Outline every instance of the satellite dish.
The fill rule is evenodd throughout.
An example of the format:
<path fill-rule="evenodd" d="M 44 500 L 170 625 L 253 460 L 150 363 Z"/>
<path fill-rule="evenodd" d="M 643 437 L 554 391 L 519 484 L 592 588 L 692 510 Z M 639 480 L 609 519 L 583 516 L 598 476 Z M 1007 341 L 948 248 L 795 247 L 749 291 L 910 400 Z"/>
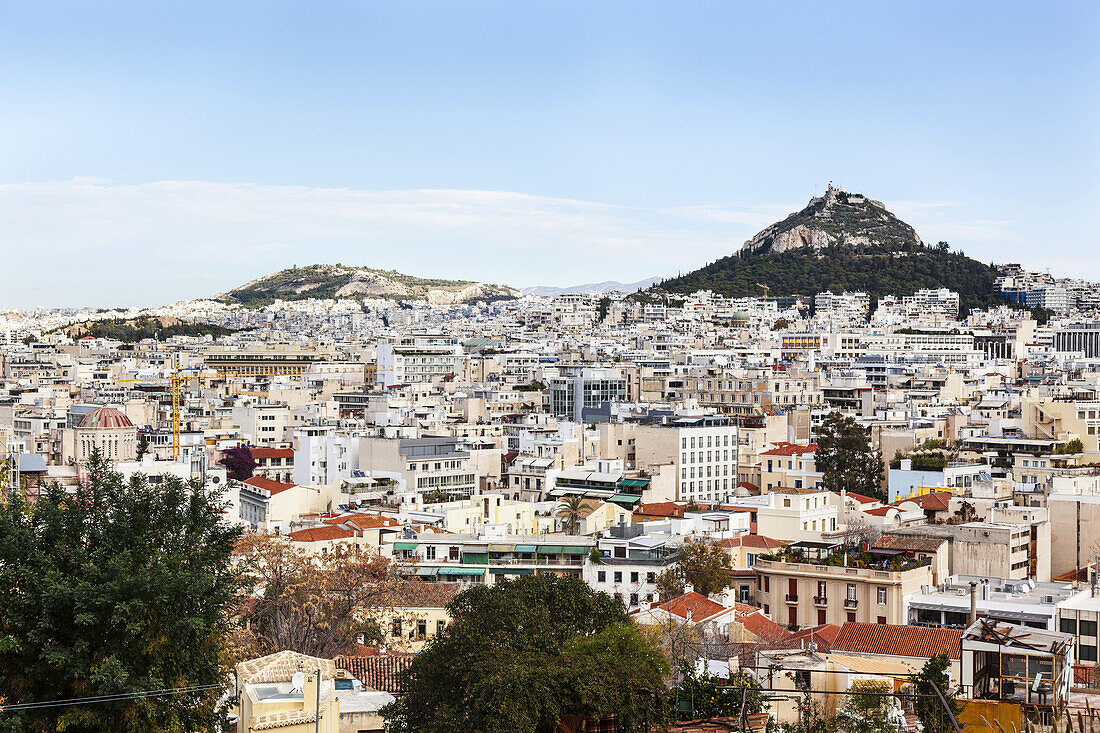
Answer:
<path fill-rule="evenodd" d="M 304 693 L 305 674 L 302 672 L 295 672 L 292 676 L 292 693 Z"/>

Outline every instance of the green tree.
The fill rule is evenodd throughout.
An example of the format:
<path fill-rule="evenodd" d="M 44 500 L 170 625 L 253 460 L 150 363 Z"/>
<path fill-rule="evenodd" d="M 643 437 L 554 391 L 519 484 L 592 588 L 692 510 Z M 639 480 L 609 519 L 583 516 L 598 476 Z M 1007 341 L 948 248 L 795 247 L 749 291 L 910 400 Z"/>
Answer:
<path fill-rule="evenodd" d="M 850 693 L 843 706 L 837 713 L 835 720 L 837 733 L 894 733 L 900 730 L 892 715 L 892 697 L 886 695 L 890 690 L 887 683 L 870 680 L 858 680 L 849 687 Z"/>
<path fill-rule="evenodd" d="M 136 450 L 137 461 L 141 461 L 144 456 L 148 453 L 150 445 L 147 435 L 143 434 L 139 434 Z"/>
<path fill-rule="evenodd" d="M 777 729 L 783 733 L 827 733 L 834 730 L 834 720 L 828 716 L 824 708 L 811 691 L 804 690 L 798 708 L 798 717 L 795 722 L 781 723 Z"/>
<path fill-rule="evenodd" d="M 168 476 L 154 488 L 141 475 L 128 482 L 96 453 L 89 462 L 89 478 L 70 492 L 54 484 L 30 507 L 17 495 L 0 508 L 0 679 L 0 694 L 9 704 L 224 684 L 227 672 L 223 657 L 229 624 L 226 610 L 240 588 L 229 559 L 240 531 L 221 520 L 222 501 L 218 489 Z M 223 690 L 217 687 L 177 695 L 86 705 L 5 712 L 0 723 L 18 731 L 66 730 L 75 733 L 215 730 L 222 720 L 217 701 Z"/>
<path fill-rule="evenodd" d="M 433 638 L 401 675 L 402 697 L 382 710 L 391 733 L 448 733 L 455 730 L 491 733 L 550 733 L 562 716 L 616 714 L 621 731 L 643 731 L 666 720 L 668 693 L 662 682 L 669 669 L 662 655 L 629 621 L 620 602 L 592 589 L 579 578 L 534 575 L 491 586 L 476 586 L 459 594 L 447 607 L 454 622 Z"/>
<path fill-rule="evenodd" d="M 1084 448 L 1083 444 L 1080 438 L 1074 438 L 1059 447 L 1054 451 L 1057 455 L 1071 455 L 1083 452 Z"/>
<path fill-rule="evenodd" d="M 949 690 L 949 676 L 950 660 L 944 652 L 930 657 L 915 679 L 915 690 L 918 696 L 915 701 L 915 712 L 920 720 L 924 733 L 948 733 L 954 730 L 947 716 L 947 712 L 957 719 L 962 711 L 962 706 L 957 699 L 957 693 Z M 946 711 L 933 688 L 938 688 L 947 704 Z"/>
<path fill-rule="evenodd" d="M 826 417 L 816 437 L 817 450 L 815 454 L 815 463 L 817 470 L 823 473 L 825 486 L 829 491 L 849 491 L 885 500 L 885 494 L 881 487 L 884 475 L 882 453 L 871 446 L 868 431 L 852 418 L 835 411 Z"/>
<path fill-rule="evenodd" d="M 561 500 L 557 515 L 564 520 L 570 534 L 576 535 L 580 522 L 583 517 L 583 511 L 585 507 L 584 498 L 579 496 L 566 496 Z"/>
<path fill-rule="evenodd" d="M 660 574 L 657 579 L 658 592 L 663 600 L 683 593 L 687 583 L 691 584 L 696 592 L 708 596 L 722 591 L 729 586 L 732 565 L 730 557 L 718 545 L 702 542 L 686 542 L 679 549 L 677 563 Z"/>
<path fill-rule="evenodd" d="M 681 663 L 680 668 L 682 682 L 674 689 L 677 710 L 682 714 L 689 713 L 692 718 L 713 718 L 719 716 L 740 716 L 744 702 L 744 715 L 751 715 L 762 711 L 767 707 L 758 682 L 747 675 L 732 675 L 729 680 L 723 680 L 705 671 L 698 674 L 690 665 Z"/>

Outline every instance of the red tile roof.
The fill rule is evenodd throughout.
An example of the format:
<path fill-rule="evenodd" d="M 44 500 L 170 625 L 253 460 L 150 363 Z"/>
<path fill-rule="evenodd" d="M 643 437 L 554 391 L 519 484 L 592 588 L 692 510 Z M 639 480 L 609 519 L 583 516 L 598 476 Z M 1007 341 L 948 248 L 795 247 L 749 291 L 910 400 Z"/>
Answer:
<path fill-rule="evenodd" d="M 356 536 L 356 531 L 336 526 L 327 525 L 316 527 L 303 529 L 288 533 L 287 537 L 292 541 L 297 542 L 307 542 L 326 541 L 351 538 Z"/>
<path fill-rule="evenodd" d="M 801 630 L 792 634 L 792 638 L 804 647 L 811 643 L 815 644 L 818 651 L 826 652 L 830 651 L 837 635 L 839 634 L 841 626 L 833 625 L 832 623 Z"/>
<path fill-rule="evenodd" d="M 742 547 L 758 549 L 773 549 L 782 547 L 790 543 L 789 541 L 774 539 L 762 535 L 752 534 L 746 534 L 738 537 L 722 539 L 714 543 L 717 547 L 730 548 Z"/>
<path fill-rule="evenodd" d="M 849 491 L 845 495 L 849 498 L 854 500 L 862 504 L 873 503 L 880 501 L 881 500 L 875 498 Z"/>
<path fill-rule="evenodd" d="M 293 459 L 294 455 L 293 449 L 289 448 L 277 448 L 258 447 L 250 449 L 251 454 L 255 460 L 266 460 L 274 458 L 289 458 Z"/>
<path fill-rule="evenodd" d="M 273 496 L 289 489 L 294 488 L 297 484 L 290 484 L 274 481 L 261 476 L 254 476 L 242 482 L 255 488 L 267 490 L 269 494 Z"/>
<path fill-rule="evenodd" d="M 895 504 L 899 504 L 903 501 L 911 501 L 917 503 L 920 508 L 927 511 L 944 511 L 948 509 L 950 500 L 953 495 L 951 492 L 933 492 L 926 494 L 909 499 L 900 500 Z"/>
<path fill-rule="evenodd" d="M 324 520 L 326 524 L 335 525 L 345 525 L 359 530 L 402 526 L 401 523 L 391 518 L 378 515 L 364 514 L 353 514 L 349 515 L 344 515 Z"/>
<path fill-rule="evenodd" d="M 899 509 L 895 506 L 886 505 L 888 506 L 877 507 L 870 509 L 860 510 L 865 514 L 876 516 L 886 516 L 891 511 L 896 511 Z"/>
<path fill-rule="evenodd" d="M 634 510 L 634 514 L 639 515 L 669 517 L 683 517 L 685 509 L 687 505 L 683 503 L 671 502 L 658 502 L 654 503 L 642 504 Z"/>
<path fill-rule="evenodd" d="M 946 653 L 950 659 L 960 660 L 961 638 L 964 632 L 960 629 L 931 628 L 911 626 L 845 622 L 832 645 L 832 651 L 924 658 L 928 658 L 939 653 Z"/>
<path fill-rule="evenodd" d="M 791 639 L 792 635 L 787 629 L 773 621 L 758 610 L 739 619 L 745 629 L 759 638 L 765 644 L 784 643 Z"/>
<path fill-rule="evenodd" d="M 805 454 L 814 452 L 818 449 L 816 444 L 806 444 L 780 443 L 777 447 L 758 454 L 761 456 L 801 456 Z"/>
<path fill-rule="evenodd" d="M 673 598 L 665 602 L 655 605 L 654 609 L 662 609 L 671 614 L 686 619 L 689 613 L 693 622 L 700 622 L 723 613 L 730 609 L 720 604 L 699 593 L 692 591 Z"/>

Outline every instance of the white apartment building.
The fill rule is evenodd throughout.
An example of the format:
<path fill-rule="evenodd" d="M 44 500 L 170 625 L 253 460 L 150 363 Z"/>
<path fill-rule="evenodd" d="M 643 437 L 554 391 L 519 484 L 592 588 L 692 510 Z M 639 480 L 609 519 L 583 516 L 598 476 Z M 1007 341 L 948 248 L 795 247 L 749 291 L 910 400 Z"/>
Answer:
<path fill-rule="evenodd" d="M 268 446 L 286 441 L 288 425 L 290 421 L 290 411 L 285 403 L 264 401 L 254 403 L 235 405 L 232 410 L 232 420 L 240 429 L 241 436 L 250 446 Z"/>
<path fill-rule="evenodd" d="M 838 505 L 829 502 L 830 492 L 820 489 L 783 487 L 764 495 L 736 498 L 729 502 L 735 508 L 756 512 L 756 534 L 772 538 L 791 541 L 820 540 L 822 533 L 830 533 L 842 528 Z"/>
<path fill-rule="evenodd" d="M 336 483 L 350 479 L 359 462 L 359 435 L 325 426 L 301 428 L 295 431 L 296 445 L 294 459 L 294 480 L 296 484 L 306 486 L 322 486 Z"/>
<path fill-rule="evenodd" d="M 458 374 L 462 355 L 462 349 L 451 336 L 419 334 L 400 337 L 394 341 L 379 341 L 377 349 L 377 380 L 385 387 L 401 384 L 421 384 Z"/>
<path fill-rule="evenodd" d="M 738 481 L 738 428 L 724 418 L 708 418 L 686 419 L 666 425 L 639 425 L 635 439 L 636 464 L 639 469 L 653 473 L 656 465 L 671 464 L 678 479 L 677 500 L 704 503 L 724 502 L 736 492 Z"/>

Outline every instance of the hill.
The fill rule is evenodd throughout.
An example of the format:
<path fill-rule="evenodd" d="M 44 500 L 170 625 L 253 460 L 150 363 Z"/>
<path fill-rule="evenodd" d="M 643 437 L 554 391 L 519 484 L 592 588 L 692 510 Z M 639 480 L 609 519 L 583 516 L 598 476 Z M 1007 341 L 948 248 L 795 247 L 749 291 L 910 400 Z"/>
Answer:
<path fill-rule="evenodd" d="M 437 305 L 457 304 L 485 300 L 494 300 L 518 297 L 520 292 L 504 286 L 488 285 L 471 281 L 429 279 L 364 267 L 355 267 L 336 264 L 289 268 L 257 279 L 231 291 L 222 296 L 229 300 L 251 306 L 267 305 L 277 299 L 288 300 L 354 298 L 373 298 L 425 300 Z"/>
<path fill-rule="evenodd" d="M 536 286 L 521 289 L 524 294 L 542 297 L 553 297 L 560 294 L 602 294 L 614 292 L 627 293 L 632 293 L 638 290 L 648 288 L 657 283 L 661 282 L 662 277 L 652 277 L 632 283 L 624 283 L 617 281 L 606 281 L 566 287 L 544 286 Z"/>
<path fill-rule="evenodd" d="M 739 251 L 692 272 L 660 283 L 650 293 L 690 293 L 704 288 L 733 298 L 761 294 L 764 284 L 771 295 L 812 295 L 824 291 L 865 291 L 875 298 L 885 295 L 909 295 L 919 289 L 946 287 L 959 293 L 962 311 L 1004 303 L 994 292 L 995 268 L 950 250 L 945 242 L 927 247 L 910 225 L 900 220 L 880 202 L 830 186 L 825 196 L 812 198 L 805 208 L 764 229 L 746 242 Z"/>
<path fill-rule="evenodd" d="M 232 333 L 232 330 L 212 324 L 188 322 L 172 317 L 141 316 L 137 318 L 92 320 L 57 329 L 57 331 L 73 338 L 91 337 L 112 339 L 128 343 L 133 343 L 146 339 L 154 338 L 164 340 L 174 336 L 201 336 L 210 335 L 216 338 Z"/>

